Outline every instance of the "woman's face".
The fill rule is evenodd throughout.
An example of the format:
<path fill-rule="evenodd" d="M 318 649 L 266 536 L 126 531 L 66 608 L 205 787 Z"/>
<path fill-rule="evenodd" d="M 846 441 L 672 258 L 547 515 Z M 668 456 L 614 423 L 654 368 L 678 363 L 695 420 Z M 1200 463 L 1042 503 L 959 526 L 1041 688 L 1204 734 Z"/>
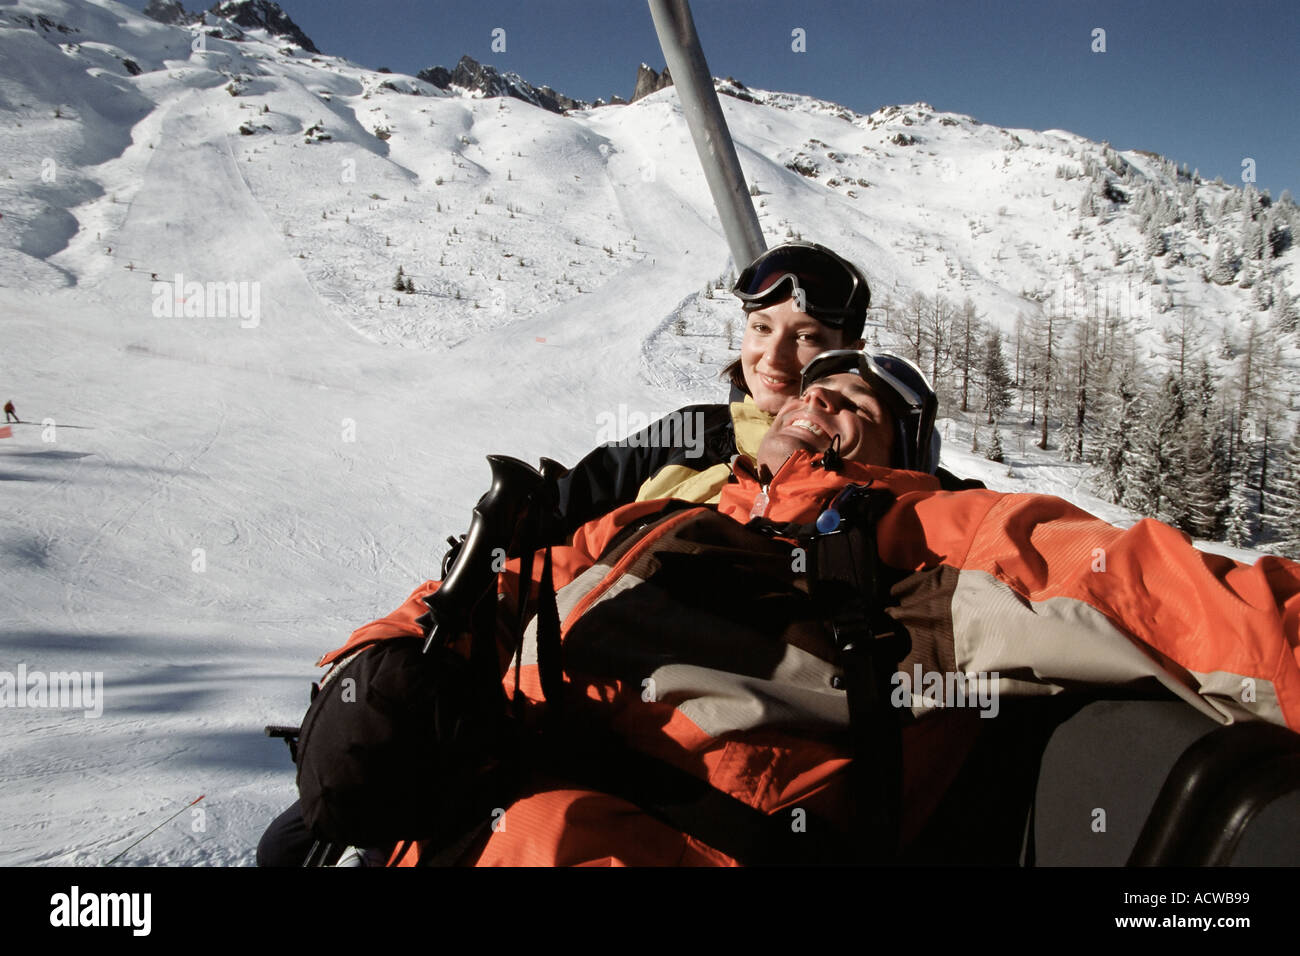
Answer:
<path fill-rule="evenodd" d="M 775 415 L 790 397 L 798 397 L 801 368 L 819 353 L 831 349 L 854 347 L 854 343 L 845 342 L 843 333 L 823 324 L 807 313 L 796 309 L 793 298 L 749 313 L 741 345 L 741 363 L 745 381 L 756 404 L 763 411 Z"/>

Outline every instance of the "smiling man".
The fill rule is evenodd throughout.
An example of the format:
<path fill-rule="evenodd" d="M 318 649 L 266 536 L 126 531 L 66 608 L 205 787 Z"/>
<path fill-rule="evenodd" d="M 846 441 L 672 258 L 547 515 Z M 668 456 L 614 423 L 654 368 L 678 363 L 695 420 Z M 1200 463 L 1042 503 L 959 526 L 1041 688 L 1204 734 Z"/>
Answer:
<path fill-rule="evenodd" d="M 795 451 L 802 449 L 813 453 L 831 451 L 832 459 L 930 473 L 938 471 L 939 439 L 933 428 L 938 402 L 925 376 L 907 359 L 884 353 L 875 354 L 847 349 L 824 352 L 803 367 L 799 395 L 788 399 L 779 410 L 758 451 L 759 474 L 774 475 Z"/>
<path fill-rule="evenodd" d="M 759 462 L 773 472 L 799 447 L 823 452 L 837 440 L 837 451 L 844 459 L 888 467 L 893 462 L 895 421 L 885 402 L 866 380 L 853 373 L 839 373 L 820 380 L 807 388 L 799 398 L 789 400 L 775 418 L 772 427 L 761 446 Z"/>

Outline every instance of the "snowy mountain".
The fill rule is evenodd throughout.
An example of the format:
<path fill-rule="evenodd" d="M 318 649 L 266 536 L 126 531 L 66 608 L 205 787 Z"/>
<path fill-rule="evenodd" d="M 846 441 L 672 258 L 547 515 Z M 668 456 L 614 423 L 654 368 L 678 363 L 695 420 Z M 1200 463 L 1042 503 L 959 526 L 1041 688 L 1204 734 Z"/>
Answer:
<path fill-rule="evenodd" d="M 464 531 L 492 452 L 573 462 L 597 442 L 608 415 L 630 424 L 725 391 L 717 375 L 740 341 L 740 311 L 713 282 L 733 270 L 674 90 L 664 86 L 631 104 L 591 108 L 473 61 L 416 77 L 377 71 L 319 52 L 273 3 L 242 1 L 160 23 L 109 0 L 21 0 L 0 7 L 0 302 L 5 334 L 0 384 L 24 421 L 0 442 L 0 668 L 103 674 L 102 716 L 38 707 L 4 711 L 1 864 L 100 864 L 202 792 L 206 814 L 168 826 L 122 858 L 124 863 L 248 863 L 264 824 L 294 797 L 289 757 L 260 727 L 301 718 L 316 657 L 437 573 L 446 537 Z M 946 395 L 944 464 L 1000 488 L 1058 493 L 1119 524 L 1136 515 L 1104 499 L 1103 467 L 1060 458 L 1079 385 L 1092 395 L 1084 458 L 1093 460 L 1103 425 L 1136 440 L 1140 400 L 1119 400 L 1124 372 L 1145 378 L 1154 404 L 1164 371 L 1208 359 L 1216 422 L 1226 420 L 1249 482 L 1277 481 L 1295 414 L 1299 212 L 1291 201 L 1203 180 L 1156 155 L 1118 151 L 1064 131 L 1005 130 L 919 103 L 859 114 L 834 104 L 720 80 L 723 103 L 768 241 L 799 235 L 825 243 L 865 266 L 880 307 L 877 341 L 915 352 Z M 968 452 L 975 428 L 987 444 L 981 381 L 957 322 L 965 301 L 984 331 L 997 330 L 1020 388 L 1000 420 L 1005 464 Z M 1039 362 L 1049 318 L 1058 335 L 1052 385 Z M 1039 403 L 1052 391 L 1050 450 L 1037 450 Z"/>

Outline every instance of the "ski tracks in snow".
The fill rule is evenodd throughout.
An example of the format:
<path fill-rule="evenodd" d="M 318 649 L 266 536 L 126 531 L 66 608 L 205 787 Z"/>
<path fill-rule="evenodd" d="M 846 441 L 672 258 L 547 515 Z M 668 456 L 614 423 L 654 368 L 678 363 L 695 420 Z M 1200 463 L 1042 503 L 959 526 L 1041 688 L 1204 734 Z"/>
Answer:
<path fill-rule="evenodd" d="M 136 517 L 159 497 L 165 495 L 176 480 L 189 472 L 198 472 L 196 465 L 221 437 L 227 418 L 227 405 L 220 402 L 220 419 L 198 449 L 186 456 L 169 445 L 165 458 L 155 466 L 130 457 L 131 468 L 151 485 L 146 494 L 136 502 L 128 502 L 115 509 L 107 519 L 99 523 L 68 571 L 64 584 L 63 608 L 67 624 L 84 633 L 99 629 L 99 624 L 89 624 L 94 618 L 89 602 L 99 589 L 95 585 L 96 562 L 103 554 L 102 543 L 107 536 L 121 537 L 138 528 Z M 108 469 L 119 463 L 101 459 L 101 466 Z M 171 459 L 178 459 L 181 465 L 174 470 L 168 470 Z M 151 589 L 156 582 L 141 582 L 125 579 Z"/>

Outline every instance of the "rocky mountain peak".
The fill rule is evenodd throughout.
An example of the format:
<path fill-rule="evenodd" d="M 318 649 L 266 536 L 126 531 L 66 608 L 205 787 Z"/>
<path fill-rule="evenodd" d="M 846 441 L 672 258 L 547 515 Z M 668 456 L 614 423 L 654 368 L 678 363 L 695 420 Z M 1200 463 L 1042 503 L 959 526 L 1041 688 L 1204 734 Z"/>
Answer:
<path fill-rule="evenodd" d="M 587 107 L 587 103 L 569 97 L 546 86 L 536 87 L 512 71 L 503 73 L 490 65 L 482 64 L 465 54 L 451 71 L 437 65 L 418 72 L 417 77 L 442 89 L 448 89 L 453 85 L 491 97 L 510 96 L 555 113 Z"/>
<path fill-rule="evenodd" d="M 264 29 L 270 34 L 287 39 L 311 54 L 320 52 L 311 40 L 273 0 L 220 0 L 209 9 L 212 14 L 229 20 L 240 27 L 252 29 Z"/>
<path fill-rule="evenodd" d="M 638 68 L 634 90 L 630 102 L 635 102 L 644 97 L 667 87 L 673 84 L 669 69 L 665 67 L 661 74 L 645 63 L 641 63 Z"/>
<path fill-rule="evenodd" d="M 146 16 L 164 24 L 182 26 L 189 24 L 195 17 L 191 14 L 186 12 L 178 0 L 149 0 L 142 12 Z"/>

